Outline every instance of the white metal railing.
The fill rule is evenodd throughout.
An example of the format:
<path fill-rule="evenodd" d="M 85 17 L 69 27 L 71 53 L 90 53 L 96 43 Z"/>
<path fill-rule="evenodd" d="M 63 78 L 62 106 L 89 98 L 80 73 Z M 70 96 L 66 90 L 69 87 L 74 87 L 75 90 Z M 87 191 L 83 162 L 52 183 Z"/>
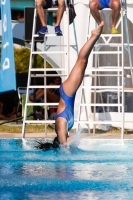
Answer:
<path fill-rule="evenodd" d="M 36 18 L 37 16 L 36 7 L 34 11 L 33 28 L 32 32 L 31 51 L 30 56 L 29 69 L 27 86 L 26 99 L 24 115 L 23 122 L 22 133 L 22 137 L 25 137 L 25 128 L 27 123 L 43 123 L 45 126 L 45 132 L 44 130 L 45 134 L 47 130 L 46 131 L 47 126 L 46 125 L 50 123 L 54 123 L 54 120 L 48 120 L 47 117 L 47 107 L 52 106 L 58 106 L 58 103 L 47 103 L 46 89 L 49 88 L 59 88 L 59 86 L 52 85 L 48 86 L 46 84 L 46 77 L 50 76 L 49 75 L 49 74 L 47 76 L 46 72 L 51 71 L 53 71 L 53 69 L 46 68 L 46 63 L 47 59 L 46 55 L 51 54 L 58 54 L 65 57 L 64 62 L 60 69 L 56 69 L 56 70 L 59 74 L 57 75 L 63 77 L 67 77 L 69 73 L 70 69 L 69 68 L 70 64 L 69 63 L 69 46 L 70 48 L 69 39 L 69 12 L 67 4 L 67 0 L 65 0 L 66 8 L 65 13 L 67 21 L 67 29 L 66 33 L 59 36 L 55 34 L 45 34 L 43 38 L 44 40 L 44 50 L 42 51 L 38 51 L 35 49 L 34 48 L 35 42 L 35 38 L 39 37 L 40 36 L 35 33 L 36 27 Z M 28 106 L 43 106 L 45 111 L 44 118 L 44 120 L 28 120 L 27 117 L 27 112 Z M 30 103 L 28 102 L 29 98 L 29 90 L 33 89 L 37 89 L 40 88 L 44 89 L 44 103 Z M 58 47 L 59 45 L 61 49 L 60 51 L 54 50 L 56 51 L 49 51 L 50 47 L 55 46 L 57 45 L 48 45 L 47 42 L 47 38 L 49 37 L 64 37 L 66 42 L 66 45 L 59 44 Z M 37 68 L 37 69 L 32 67 L 32 60 L 35 55 L 38 55 L 36 54 L 44 55 L 44 68 Z M 31 77 L 44 77 L 44 85 L 36 86 L 38 85 L 31 85 Z M 78 55 L 78 50 L 76 34 L 74 21 L 73 23 L 73 27 L 75 42 L 75 49 L 77 52 Z M 52 12 L 58 9 L 56 8 L 50 8 L 45 11 L 50 12 Z M 37 74 L 36 72 L 43 72 L 45 73 L 43 74 Z M 56 74 L 50 74 L 52 76 L 57 76 Z M 35 74 L 31 74 L 31 72 L 34 72 L 36 73 Z"/>
<path fill-rule="evenodd" d="M 121 137 L 123 140 L 124 136 L 124 91 L 128 91 L 124 88 L 124 70 L 126 69 L 130 69 L 130 75 L 132 79 L 132 86 L 133 84 L 132 65 L 131 52 L 130 47 L 129 38 L 128 27 L 126 11 L 126 1 L 124 0 L 125 1 L 121 1 L 121 16 L 119 20 L 118 19 L 117 28 L 120 24 L 121 26 L 121 33 L 119 34 L 101 34 L 99 40 L 96 45 L 95 45 L 92 53 L 93 57 L 93 66 L 92 68 L 88 68 L 87 67 L 85 76 L 86 76 L 90 77 L 94 79 L 94 85 L 92 86 L 84 86 L 84 81 L 81 89 L 81 103 L 79 107 L 77 123 L 78 125 L 78 129 L 81 123 L 87 124 L 89 132 L 90 132 L 90 124 L 94 124 L 93 129 L 93 134 L 95 134 L 95 129 L 97 124 L 108 124 L 108 120 L 107 122 L 106 117 L 104 106 L 117 106 L 119 111 L 120 113 L 121 111 L 121 117 L 120 121 L 114 123 L 118 124 L 117 123 L 121 124 Z M 102 55 L 117 55 L 117 66 L 100 66 L 99 62 L 101 54 Z M 104 104 L 103 101 L 102 97 L 102 93 L 107 91 L 110 92 L 116 92 L 118 96 L 118 103 L 110 104 L 111 103 Z M 101 76 L 112 77 L 116 77 L 117 79 L 117 86 L 105 86 L 101 85 L 100 78 Z M 96 119 L 96 106 L 101 106 L 103 109 L 104 121 L 102 120 L 98 122 Z M 89 92 L 93 93 L 94 95 L 93 103 L 87 104 L 89 103 L 86 103 L 85 93 L 84 89 L 89 89 Z M 87 106 L 93 107 L 93 122 L 90 121 L 89 116 L 87 112 Z M 124 50 L 126 50 L 128 54 L 129 62 L 129 66 L 124 67 Z M 81 113 L 81 107 L 84 106 L 86 110 L 85 109 L 86 115 L 86 120 L 81 121 L 83 120 L 80 119 Z M 101 99 L 101 103 L 96 103 L 96 94 L 99 93 Z M 120 38 L 120 43 L 116 42 L 111 43 L 112 38 Z M 90 12 L 89 14 L 88 37 L 90 36 Z M 105 75 L 99 73 L 101 72 L 114 72 L 117 74 L 110 74 L 106 73 Z M 123 30 L 125 29 L 126 35 L 126 42 L 128 43 L 124 43 L 124 34 Z M 112 49 L 114 50 L 112 50 L 108 48 L 115 47 L 116 47 L 116 50 Z M 106 46 L 109 50 L 105 50 Z M 121 96 L 121 104 L 120 101 L 120 94 Z M 102 50 L 102 49 L 104 46 L 104 50 Z M 90 72 L 94 72 L 92 73 L 90 75 Z M 83 104 L 82 102 L 83 100 L 84 102 Z M 111 9 L 106 9 L 109 10 Z M 102 39 L 102 44 L 101 42 Z"/>

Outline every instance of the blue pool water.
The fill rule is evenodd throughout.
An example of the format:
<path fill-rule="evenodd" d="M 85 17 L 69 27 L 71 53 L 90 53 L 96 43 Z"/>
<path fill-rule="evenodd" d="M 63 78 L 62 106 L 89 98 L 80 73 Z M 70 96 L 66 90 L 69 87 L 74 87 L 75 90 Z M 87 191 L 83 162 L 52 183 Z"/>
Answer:
<path fill-rule="evenodd" d="M 133 140 L 126 140 L 123 142 L 120 140 L 81 140 L 81 141 L 78 147 L 74 147 L 64 150 L 53 151 L 53 150 L 45 152 L 35 149 L 36 141 L 32 139 L 1 139 L 0 142 L 0 200 L 38 200 L 51 199 L 64 200 L 82 200 L 86 199 L 95 200 L 111 200 L 115 199 L 120 200 L 133 199 Z"/>

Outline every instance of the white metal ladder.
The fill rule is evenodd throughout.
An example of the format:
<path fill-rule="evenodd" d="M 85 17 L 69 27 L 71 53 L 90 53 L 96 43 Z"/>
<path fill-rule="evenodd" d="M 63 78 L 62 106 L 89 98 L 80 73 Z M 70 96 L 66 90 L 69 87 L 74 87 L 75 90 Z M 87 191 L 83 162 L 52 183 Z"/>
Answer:
<path fill-rule="evenodd" d="M 36 18 L 37 16 L 36 7 L 34 11 L 33 27 L 32 34 L 31 49 L 30 58 L 29 69 L 27 87 L 26 99 L 24 115 L 23 121 L 22 134 L 23 139 L 25 136 L 25 132 L 26 124 L 44 124 L 45 126 L 45 135 L 46 133 L 46 125 L 51 123 L 55 123 L 55 120 L 48 120 L 47 117 L 47 107 L 50 106 L 58 106 L 58 103 L 47 103 L 46 93 L 46 89 L 49 88 L 59 88 L 59 86 L 47 86 L 46 83 L 46 77 L 51 76 L 49 77 L 54 77 L 59 76 L 67 78 L 69 74 L 69 65 L 70 67 L 69 60 L 69 47 L 72 45 L 69 45 L 69 10 L 67 4 L 67 0 L 65 0 L 66 9 L 64 13 L 66 15 L 67 25 L 67 33 L 61 35 L 53 34 L 45 34 L 44 37 L 44 51 L 36 51 L 34 50 L 35 38 L 39 37 L 39 35 L 35 34 L 36 26 Z M 49 71 L 53 71 L 53 69 L 53 68 L 46 68 L 47 54 L 55 54 L 64 55 L 64 67 L 58 68 L 54 69 L 54 70 L 58 72 L 57 74 L 47 74 L 45 73 Z M 27 114 L 28 106 L 43 106 L 45 110 L 44 119 L 45 120 L 28 120 L 27 118 Z M 28 102 L 29 98 L 29 92 L 31 88 L 34 89 L 40 88 L 44 89 L 44 103 L 30 103 Z M 64 37 L 65 39 L 66 44 L 61 45 L 57 45 L 62 49 L 60 51 L 54 50 L 56 51 L 49 51 L 50 47 L 57 46 L 52 44 L 51 45 L 47 45 L 47 40 L 50 36 L 50 38 L 55 37 L 55 39 L 58 37 Z M 32 62 L 33 56 L 38 54 L 43 55 L 44 59 L 44 68 L 33 68 L 32 66 Z M 31 78 L 32 76 L 39 77 L 44 77 L 44 85 L 39 86 L 35 85 L 31 85 Z M 71 46 L 78 52 L 77 37 L 76 38 L 75 24 L 73 20 L 73 26 L 75 42 L 75 43 L 76 44 Z M 52 12 L 57 10 L 59 8 L 51 8 L 47 9 L 47 12 Z M 36 72 L 43 72 L 43 74 L 37 74 Z M 35 74 L 32 74 L 32 72 L 35 72 Z"/>
<path fill-rule="evenodd" d="M 92 68 L 87 68 L 85 77 L 86 76 L 92 77 L 94 84 L 90 86 L 85 86 L 84 81 L 81 88 L 81 104 L 79 105 L 78 120 L 78 129 L 80 124 L 84 124 L 88 125 L 88 129 L 90 134 L 90 125 L 93 125 L 93 134 L 95 134 L 95 131 L 96 125 L 101 124 L 120 124 L 121 126 L 121 137 L 123 140 L 124 136 L 124 69 L 130 69 L 130 75 L 132 80 L 132 84 L 133 86 L 132 63 L 131 54 L 129 42 L 128 25 L 126 11 L 127 13 L 126 4 L 126 0 L 122 0 L 121 3 L 121 15 L 119 20 L 117 24 L 117 28 L 121 23 L 121 33 L 119 34 L 101 34 L 101 35 L 97 43 L 96 43 L 92 52 L 93 58 Z M 118 112 L 121 112 L 121 119 L 116 121 L 106 120 L 107 119 L 106 114 L 104 109 L 108 107 L 118 107 Z M 101 56 L 105 55 L 106 56 L 110 54 L 111 55 L 117 55 L 117 66 L 100 66 L 99 61 L 101 57 Z M 103 102 L 102 93 L 105 92 L 112 92 L 117 93 L 118 97 L 118 102 L 116 103 L 105 103 Z M 106 77 L 104 76 L 111 77 L 116 77 L 117 79 L 117 86 L 101 86 L 100 81 L 100 77 Z M 89 106 L 93 106 L 93 119 L 90 120 L 87 111 L 86 112 L 86 120 L 82 120 L 80 119 L 81 111 L 81 107 L 85 107 L 86 110 Z M 94 98 L 92 103 L 88 104 L 89 103 L 86 103 L 85 93 L 85 89 L 89 89 L 94 94 Z M 104 118 L 101 120 L 96 120 L 96 107 L 98 106 L 102 106 Z M 129 63 L 130 66 L 124 67 L 124 50 L 128 51 Z M 96 96 L 99 92 L 101 99 L 101 103 L 97 103 L 96 100 Z M 124 34 L 123 29 L 125 28 L 126 35 L 126 39 L 127 43 L 125 45 L 124 40 Z M 116 37 L 120 39 L 120 43 L 115 42 Z M 90 24 L 90 13 L 89 15 L 89 26 Z M 107 46 L 110 50 L 106 51 Z M 102 73 L 106 71 L 106 74 Z M 121 102 L 120 99 L 120 95 L 121 97 Z M 115 50 L 113 49 L 111 48 L 115 48 Z"/>

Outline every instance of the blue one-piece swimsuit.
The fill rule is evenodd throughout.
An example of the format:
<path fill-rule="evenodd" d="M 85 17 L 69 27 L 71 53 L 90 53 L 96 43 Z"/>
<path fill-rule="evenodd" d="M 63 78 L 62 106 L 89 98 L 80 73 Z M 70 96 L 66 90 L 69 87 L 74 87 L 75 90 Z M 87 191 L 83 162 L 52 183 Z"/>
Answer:
<path fill-rule="evenodd" d="M 99 0 L 99 2 L 101 6 L 100 10 L 104 9 L 105 8 L 109 8 L 109 6 L 110 0 Z"/>
<path fill-rule="evenodd" d="M 72 96 L 67 96 L 64 91 L 61 83 L 59 90 L 60 92 L 60 97 L 64 100 L 65 104 L 65 109 L 59 114 L 55 117 L 55 121 L 56 120 L 60 117 L 61 117 L 65 118 L 68 124 L 68 131 L 73 127 L 74 121 L 74 107 L 75 95 L 77 94 L 75 94 Z M 55 130 L 57 134 L 56 127 L 55 129 Z"/>

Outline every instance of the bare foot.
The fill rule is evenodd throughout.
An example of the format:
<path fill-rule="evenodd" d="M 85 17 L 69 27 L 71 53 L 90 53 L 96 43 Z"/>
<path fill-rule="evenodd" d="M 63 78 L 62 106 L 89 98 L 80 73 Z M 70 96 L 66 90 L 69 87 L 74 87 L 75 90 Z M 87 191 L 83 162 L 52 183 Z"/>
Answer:
<path fill-rule="evenodd" d="M 103 21 L 102 21 L 97 28 L 91 31 L 91 34 L 96 36 L 99 37 L 103 29 L 104 23 Z"/>

